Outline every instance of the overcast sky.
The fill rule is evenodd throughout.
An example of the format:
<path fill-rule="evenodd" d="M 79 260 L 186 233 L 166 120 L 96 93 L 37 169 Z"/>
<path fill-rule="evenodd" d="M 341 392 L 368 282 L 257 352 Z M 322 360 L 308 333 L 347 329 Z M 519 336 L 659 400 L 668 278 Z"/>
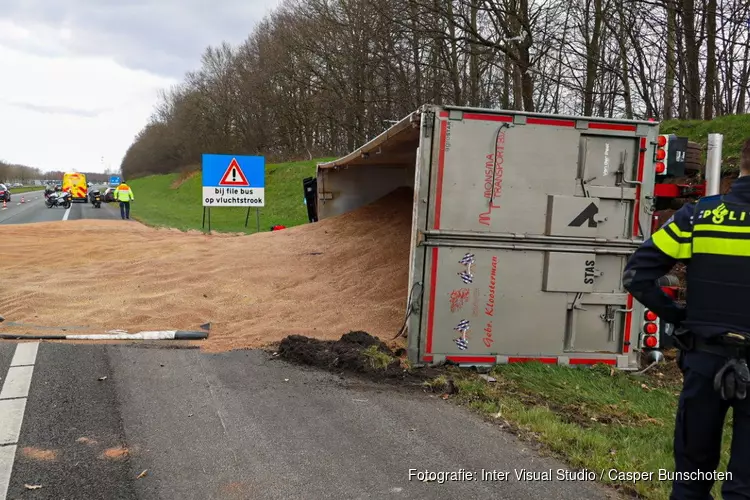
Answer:
<path fill-rule="evenodd" d="M 201 54 L 208 45 L 219 45 L 223 39 L 235 45 L 244 40 L 256 24 L 280 1 L 274 0 L 0 0 L 0 160 L 51 170 L 103 171 L 108 165 L 116 170 L 134 137 L 146 123 L 157 100 L 157 91 L 180 81 L 186 72 L 197 68 Z"/>

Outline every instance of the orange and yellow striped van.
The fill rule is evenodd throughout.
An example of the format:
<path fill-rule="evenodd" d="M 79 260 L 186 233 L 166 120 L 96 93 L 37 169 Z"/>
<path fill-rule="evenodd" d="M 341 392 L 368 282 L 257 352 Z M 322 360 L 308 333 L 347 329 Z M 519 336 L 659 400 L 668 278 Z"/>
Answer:
<path fill-rule="evenodd" d="M 88 188 L 85 174 L 76 172 L 68 172 L 63 174 L 62 187 L 63 192 L 70 189 L 72 201 L 79 201 L 88 202 Z"/>

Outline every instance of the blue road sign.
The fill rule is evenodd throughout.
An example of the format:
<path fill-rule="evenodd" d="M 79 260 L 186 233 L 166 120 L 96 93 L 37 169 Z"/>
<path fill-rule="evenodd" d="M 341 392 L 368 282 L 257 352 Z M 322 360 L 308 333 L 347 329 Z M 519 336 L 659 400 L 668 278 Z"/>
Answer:
<path fill-rule="evenodd" d="M 121 181 L 121 180 L 120 176 L 116 176 L 112 175 L 114 176 L 110 176 L 109 183 L 111 185 L 119 185 Z"/>
<path fill-rule="evenodd" d="M 243 207 L 262 207 L 265 203 L 264 193 L 265 183 L 265 158 L 261 156 L 242 156 L 207 154 L 202 154 L 202 194 L 204 207 L 230 206 Z"/>

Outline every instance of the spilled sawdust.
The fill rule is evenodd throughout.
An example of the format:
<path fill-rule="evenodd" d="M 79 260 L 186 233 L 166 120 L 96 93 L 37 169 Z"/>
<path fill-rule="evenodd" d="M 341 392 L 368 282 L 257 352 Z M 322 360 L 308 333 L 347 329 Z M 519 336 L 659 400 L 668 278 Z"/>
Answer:
<path fill-rule="evenodd" d="M 385 340 L 394 336 L 402 325 L 407 293 L 409 246 L 413 192 L 405 187 L 366 207 L 330 219 L 273 232 L 238 236 L 151 228 L 129 221 L 76 220 L 22 225 L 0 225 L 4 289 L 0 297 L 0 312 L 7 321 L 52 327 L 80 325 L 96 328 L 97 333 L 119 328 L 132 332 L 147 330 L 197 329 L 202 323 L 211 322 L 210 340 L 199 343 L 208 351 L 265 346 L 294 333 L 331 341 L 352 330 L 364 330 Z M 49 330 L 32 332 L 17 326 L 1 326 L 0 333 L 57 333 Z M 50 247 L 50 242 L 68 242 Z"/>
<path fill-rule="evenodd" d="M 24 457 L 29 458 L 34 460 L 45 461 L 53 461 L 57 460 L 58 455 L 58 451 L 54 450 L 49 450 L 32 447 L 24 447 L 21 451 Z"/>
<path fill-rule="evenodd" d="M 99 458 L 104 459 L 117 460 L 125 458 L 131 453 L 127 448 L 121 447 L 113 447 L 105 450 L 100 454 Z"/>

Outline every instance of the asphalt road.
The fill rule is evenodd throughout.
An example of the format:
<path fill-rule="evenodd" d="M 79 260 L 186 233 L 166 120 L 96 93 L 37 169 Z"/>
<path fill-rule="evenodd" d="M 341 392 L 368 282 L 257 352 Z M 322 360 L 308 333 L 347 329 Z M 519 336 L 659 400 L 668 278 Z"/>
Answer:
<path fill-rule="evenodd" d="M 615 497 L 610 490 L 589 481 L 518 481 L 514 474 L 521 469 L 540 471 L 563 469 L 561 463 L 539 456 L 510 435 L 461 408 L 432 395 L 394 389 L 291 365 L 254 350 L 209 355 L 194 349 L 170 349 L 122 346 L 38 344 L 35 358 L 27 345 L 19 355 L 13 342 L 0 343 L 0 375 L 4 384 L 0 397 L 0 499 L 4 499 L 4 476 L 8 499 L 171 499 L 180 500 L 285 499 L 422 499 L 489 498 L 514 500 L 537 499 L 598 499 Z M 409 469 L 432 472 L 493 470 L 511 473 L 505 480 L 422 481 L 409 477 Z M 18 436 L 12 433 L 21 412 Z"/>
<path fill-rule="evenodd" d="M 12 202 L 4 209 L 0 208 L 0 224 L 19 224 L 65 220 L 92 219 L 120 219 L 119 208 L 113 204 L 103 204 L 101 208 L 97 209 L 90 203 L 73 203 L 70 209 L 66 210 L 61 207 L 47 208 L 44 202 L 43 190 L 26 193 L 12 193 Z M 23 197 L 25 203 L 20 203 Z M 102 193 L 106 188 L 101 188 Z"/>

